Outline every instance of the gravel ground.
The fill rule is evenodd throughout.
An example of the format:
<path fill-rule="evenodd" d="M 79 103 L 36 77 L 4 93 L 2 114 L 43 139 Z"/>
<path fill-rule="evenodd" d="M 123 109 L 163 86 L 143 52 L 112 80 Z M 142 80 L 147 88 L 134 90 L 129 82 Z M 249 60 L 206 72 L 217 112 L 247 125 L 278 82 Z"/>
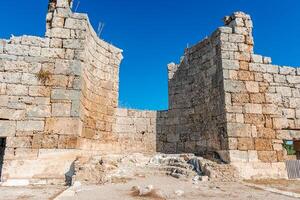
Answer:
<path fill-rule="evenodd" d="M 228 183 L 200 182 L 198 184 L 194 184 L 190 181 L 179 180 L 171 177 L 158 176 L 154 177 L 139 178 L 122 184 L 109 184 L 101 186 L 80 186 L 76 188 L 76 192 L 71 196 L 62 198 L 59 200 L 74 200 L 72 199 L 81 200 L 133 200 L 222 200 L 226 199 L 235 200 L 272 200 L 276 199 L 285 200 L 291 200 L 296 198 L 294 198 L 277 194 L 246 186 L 241 183 L 233 182 Z M 147 196 L 134 195 L 131 188 L 135 186 L 145 187 L 153 184 L 154 192 Z"/>

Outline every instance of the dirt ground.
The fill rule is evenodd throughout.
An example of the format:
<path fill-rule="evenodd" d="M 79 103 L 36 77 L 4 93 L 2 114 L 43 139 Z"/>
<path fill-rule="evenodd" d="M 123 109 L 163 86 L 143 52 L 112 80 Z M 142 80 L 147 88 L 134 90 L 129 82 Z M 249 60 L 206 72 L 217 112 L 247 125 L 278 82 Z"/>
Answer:
<path fill-rule="evenodd" d="M 189 200 L 219 200 L 223 199 L 238 200 L 272 200 L 276 199 L 285 200 L 291 200 L 296 198 L 289 197 L 249 187 L 237 182 L 224 183 L 204 182 L 200 182 L 197 184 L 193 184 L 192 181 L 187 181 L 179 180 L 171 177 L 159 176 L 154 177 L 140 178 L 125 183 L 113 184 L 109 184 L 101 186 L 78 186 L 74 195 L 62 198 L 60 200 L 112 200 Z M 145 187 L 153 184 L 154 192 L 146 196 L 139 196 L 132 192 L 132 187 L 135 186 Z"/>
<path fill-rule="evenodd" d="M 52 200 L 59 194 L 66 189 L 66 187 L 60 186 L 36 186 L 32 187 L 0 187 L 0 200 Z"/>
<path fill-rule="evenodd" d="M 274 188 L 285 191 L 292 192 L 300 194 L 300 180 L 288 180 L 280 179 L 278 180 L 268 179 L 266 180 L 256 180 L 246 181 L 246 182 L 259 185 L 267 186 L 273 188 Z"/>

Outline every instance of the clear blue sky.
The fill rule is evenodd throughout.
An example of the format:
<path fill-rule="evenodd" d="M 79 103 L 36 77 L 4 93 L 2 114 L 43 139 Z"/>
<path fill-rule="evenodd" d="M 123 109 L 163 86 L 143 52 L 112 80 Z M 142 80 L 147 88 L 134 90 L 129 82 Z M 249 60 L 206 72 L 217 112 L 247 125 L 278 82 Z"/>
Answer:
<path fill-rule="evenodd" d="M 121 65 L 120 76 L 120 106 L 125 107 L 144 109 L 167 109 L 168 104 L 167 87 L 167 63 L 174 61 L 178 62 L 187 44 L 194 44 L 223 24 L 221 20 L 223 16 L 239 10 L 251 14 L 254 24 L 255 51 L 259 54 L 272 57 L 274 64 L 300 66 L 300 0 L 237 0 L 233 1 L 225 0 L 111 0 L 81 0 L 77 11 L 88 13 L 91 22 L 96 29 L 99 21 L 104 22 L 105 26 L 102 34 L 102 38 L 124 50 L 124 59 Z M 12 33 L 17 36 L 22 34 L 43 36 L 45 29 L 45 16 L 48 0 L 1 0 L 0 5 L 0 38 L 9 38 Z M 76 5 L 78 0 L 74 0 Z"/>

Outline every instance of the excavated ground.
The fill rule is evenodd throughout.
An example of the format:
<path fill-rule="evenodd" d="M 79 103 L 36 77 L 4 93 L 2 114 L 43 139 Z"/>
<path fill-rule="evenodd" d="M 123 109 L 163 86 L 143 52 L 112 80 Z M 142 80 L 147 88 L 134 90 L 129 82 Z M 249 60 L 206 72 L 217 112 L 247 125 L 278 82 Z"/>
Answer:
<path fill-rule="evenodd" d="M 87 157 L 81 157 L 76 160 L 74 164 L 74 175 L 69 179 L 74 185 L 60 195 L 57 195 L 67 187 L 60 186 L 11 187 L 0 187 L 0 200 L 46 200 L 50 199 L 59 200 L 152 200 L 205 200 L 209 199 L 214 200 L 224 199 L 241 200 L 254 200 L 259 199 L 270 200 L 277 199 L 290 200 L 296 198 L 273 193 L 251 186 L 246 186 L 244 182 L 238 179 L 236 171 L 232 166 L 224 163 L 217 159 L 213 161 L 205 159 L 201 157 L 197 157 L 192 154 L 180 154 L 176 155 L 160 154 L 149 156 L 141 154 L 132 154 L 128 155 L 107 155 Z M 300 181 L 276 180 L 261 180 L 259 181 L 248 181 L 246 184 L 250 184 L 261 185 L 291 192 L 300 192 Z"/>

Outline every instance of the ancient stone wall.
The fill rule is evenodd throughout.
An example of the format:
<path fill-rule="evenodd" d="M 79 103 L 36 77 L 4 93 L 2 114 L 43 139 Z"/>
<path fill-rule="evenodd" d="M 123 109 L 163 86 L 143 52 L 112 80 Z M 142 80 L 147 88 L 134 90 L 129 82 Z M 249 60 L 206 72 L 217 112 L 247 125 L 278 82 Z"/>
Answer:
<path fill-rule="evenodd" d="M 224 107 L 223 76 L 223 72 L 221 66 L 220 35 L 221 31 L 217 30 L 213 34 L 196 45 L 185 50 L 185 53 L 179 65 L 172 63 L 168 65 L 169 75 L 169 110 L 166 112 L 161 112 L 160 121 L 158 125 L 158 137 L 160 142 L 159 147 L 159 151 L 170 153 L 187 152 L 201 154 L 201 155 L 219 150 L 226 149 L 227 145 L 226 137 L 226 119 Z"/>
<path fill-rule="evenodd" d="M 113 132 L 118 135 L 118 141 L 121 152 L 153 153 L 156 152 L 156 131 L 157 111 L 141 111 L 137 110 L 127 109 L 118 108 L 116 114 L 117 118 L 116 120 L 116 124 L 113 128 Z"/>
<path fill-rule="evenodd" d="M 226 18 L 225 21 L 228 27 L 228 31 L 221 34 L 222 42 L 222 63 L 224 78 L 224 85 L 226 102 L 227 124 L 227 132 L 229 143 L 229 161 L 234 162 L 253 162 L 253 168 L 259 170 L 241 170 L 245 174 L 254 174 L 267 177 L 276 174 L 279 176 L 285 176 L 278 169 L 284 169 L 284 163 L 277 163 L 287 159 L 285 150 L 282 145 L 284 139 L 291 140 L 300 138 L 300 123 L 299 116 L 300 100 L 300 69 L 291 67 L 271 65 L 271 58 L 253 54 L 252 22 L 249 16 L 242 13 L 236 13 L 231 16 Z"/>

